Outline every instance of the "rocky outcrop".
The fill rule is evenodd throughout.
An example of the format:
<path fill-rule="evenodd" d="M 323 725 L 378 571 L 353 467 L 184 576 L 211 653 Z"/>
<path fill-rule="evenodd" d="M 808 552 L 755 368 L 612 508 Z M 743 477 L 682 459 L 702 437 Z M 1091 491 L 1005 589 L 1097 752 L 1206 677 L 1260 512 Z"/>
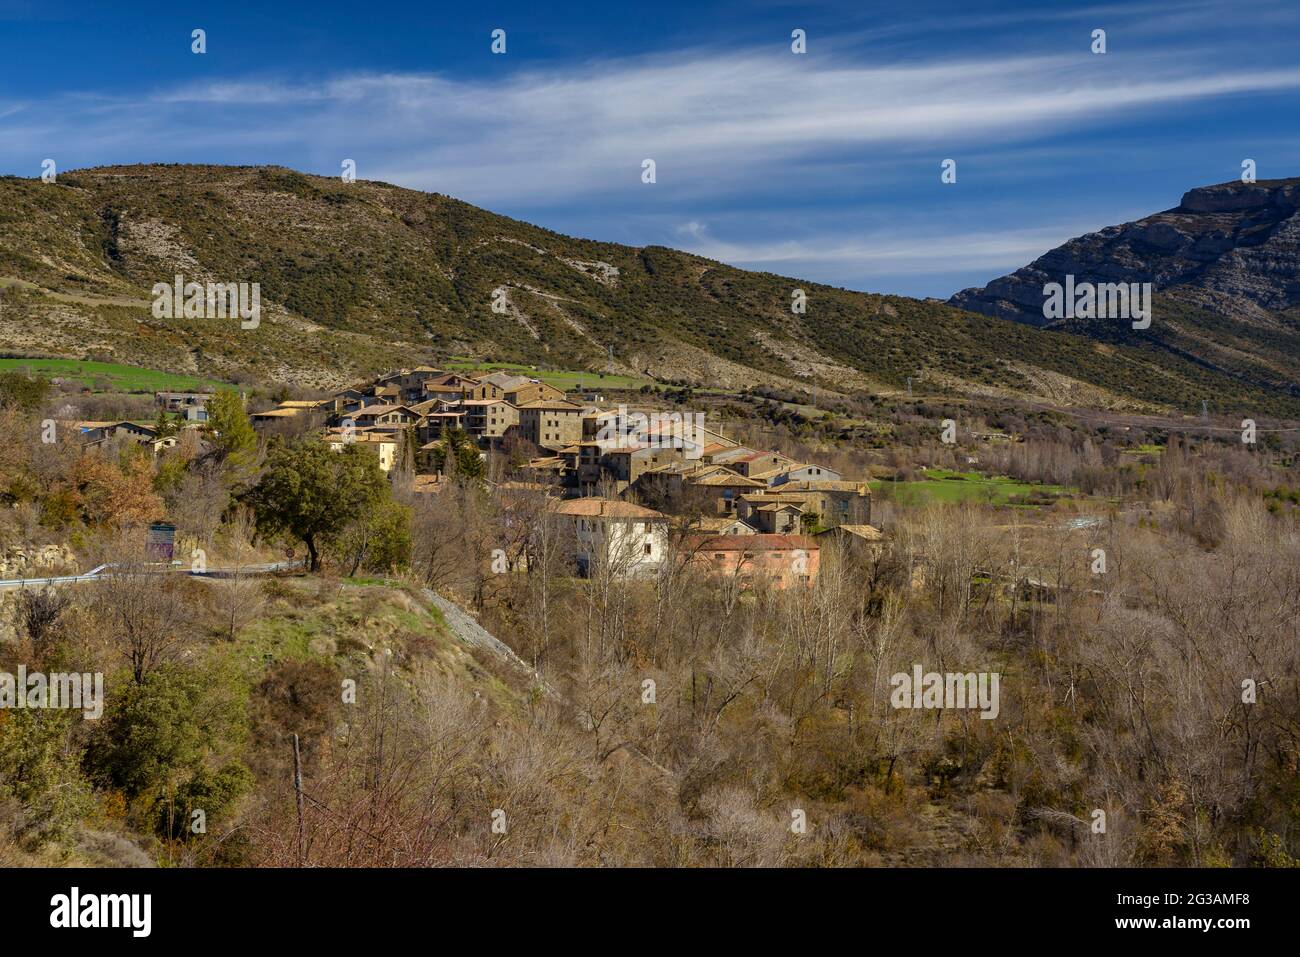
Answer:
<path fill-rule="evenodd" d="M 979 288 L 963 290 L 952 297 L 948 303 L 972 311 L 1040 326 L 1051 324 L 1043 315 L 1044 284 L 1063 283 L 1069 274 L 1078 282 L 1151 282 L 1155 291 L 1170 290 L 1205 308 L 1246 321 L 1258 321 L 1260 310 L 1278 312 L 1300 306 L 1300 178 L 1249 183 L 1234 182 L 1193 189 L 1185 194 L 1179 206 L 1132 223 L 1114 226 L 1071 240 L 1019 270 Z"/>
<path fill-rule="evenodd" d="M 76 557 L 67 545 L 51 545 L 27 547 L 16 545 L 0 549 L 0 580 L 43 576 L 55 574 L 75 573 Z"/>
<path fill-rule="evenodd" d="M 76 558 L 68 545 L 29 546 L 13 545 L 0 548 L 0 580 L 48 576 L 76 573 Z M 15 625 L 18 599 L 21 591 L 15 588 L 0 591 L 0 643 L 12 641 L 18 637 Z"/>

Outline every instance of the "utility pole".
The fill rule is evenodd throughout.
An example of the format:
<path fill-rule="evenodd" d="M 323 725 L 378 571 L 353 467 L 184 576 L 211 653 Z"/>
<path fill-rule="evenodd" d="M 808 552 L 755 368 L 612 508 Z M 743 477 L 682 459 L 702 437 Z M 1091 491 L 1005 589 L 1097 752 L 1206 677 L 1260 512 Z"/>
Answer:
<path fill-rule="evenodd" d="M 173 847 L 175 839 L 174 830 L 174 782 L 169 774 L 168 785 L 168 855 L 169 865 L 173 863 Z"/>
<path fill-rule="evenodd" d="M 304 807 L 299 740 L 299 735 L 293 733 L 294 782 L 297 810 L 297 862 L 299 867 L 304 866 Z"/>

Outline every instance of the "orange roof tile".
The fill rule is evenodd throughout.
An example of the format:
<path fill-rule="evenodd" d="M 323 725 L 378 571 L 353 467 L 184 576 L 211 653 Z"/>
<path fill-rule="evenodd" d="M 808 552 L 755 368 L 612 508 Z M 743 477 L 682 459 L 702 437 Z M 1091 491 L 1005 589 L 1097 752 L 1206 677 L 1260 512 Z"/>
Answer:
<path fill-rule="evenodd" d="M 627 502 L 594 497 L 567 500 L 557 503 L 552 507 L 557 513 L 576 517 L 591 517 L 623 519 L 667 520 L 662 513 Z"/>

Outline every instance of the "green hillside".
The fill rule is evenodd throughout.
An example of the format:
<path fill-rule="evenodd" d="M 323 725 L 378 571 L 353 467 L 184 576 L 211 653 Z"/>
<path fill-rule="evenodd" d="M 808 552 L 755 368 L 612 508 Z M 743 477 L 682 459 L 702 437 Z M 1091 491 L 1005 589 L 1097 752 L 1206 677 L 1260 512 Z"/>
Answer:
<path fill-rule="evenodd" d="M 909 376 L 927 382 L 927 390 L 1040 396 L 1056 402 L 1120 407 L 1198 409 L 1202 399 L 1263 414 L 1300 415 L 1300 401 L 1265 383 L 1243 383 L 1185 356 L 1126 343 L 1106 343 L 966 312 L 934 301 L 857 293 L 766 273 L 750 273 L 665 247 L 636 248 L 571 238 L 440 196 L 367 181 L 350 184 L 278 168 L 137 166 L 63 173 L 56 184 L 10 177 L 0 181 L 0 350 L 8 353 L 110 359 L 203 378 L 229 379 L 244 376 L 330 387 L 382 369 L 461 356 L 537 365 L 540 370 L 575 369 L 723 387 L 801 382 L 844 392 L 900 390 Z M 154 319 L 149 309 L 150 289 L 180 273 L 195 281 L 260 283 L 264 314 L 257 330 L 221 319 Z M 808 294 L 807 314 L 791 313 L 791 294 L 798 287 Z M 504 289 L 503 311 L 493 311 L 493 292 Z"/>
<path fill-rule="evenodd" d="M 222 384 L 214 380 L 181 375 L 116 363 L 63 359 L 0 358 L 0 372 L 13 371 L 76 382 L 95 391 L 105 391 L 135 393 L 150 393 L 158 391 L 178 391 L 211 390 Z"/>

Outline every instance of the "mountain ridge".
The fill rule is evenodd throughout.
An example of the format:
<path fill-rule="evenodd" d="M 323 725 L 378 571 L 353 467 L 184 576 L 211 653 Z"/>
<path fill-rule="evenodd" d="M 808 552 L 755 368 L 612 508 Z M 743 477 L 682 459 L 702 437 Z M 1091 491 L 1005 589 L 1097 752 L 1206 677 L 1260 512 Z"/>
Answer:
<path fill-rule="evenodd" d="M 846 290 L 769 273 L 749 272 L 662 246 L 631 247 L 572 237 L 473 207 L 451 197 L 367 181 L 349 183 L 277 167 L 152 165 L 91 168 L 63 173 L 55 183 L 0 177 L 0 284 L 8 285 L 0 309 L 0 349 L 13 354 L 104 355 L 178 372 L 226 377 L 245 375 L 328 389 L 383 369 L 458 355 L 645 376 L 661 380 L 735 388 L 761 383 L 845 392 L 898 392 L 910 377 L 958 394 L 1029 395 L 1056 402 L 1136 409 L 1194 409 L 1207 396 L 1222 404 L 1300 416 L 1300 405 L 1266 380 L 1245 381 L 1190 356 L 1142 343 L 1045 330 L 941 303 Z M 179 274 L 195 282 L 259 282 L 265 316 L 256 331 L 207 320 L 159 319 L 148 311 L 150 288 Z M 790 310 L 795 288 L 809 296 L 806 314 Z"/>
<path fill-rule="evenodd" d="M 1131 342 L 1143 337 L 1156 347 L 1255 386 L 1300 396 L 1300 177 L 1247 183 L 1235 181 L 1187 190 L 1178 206 L 1128 223 L 1114 225 L 1067 241 L 1025 266 L 982 287 L 961 290 L 947 301 L 953 306 L 1030 325 L 1076 332 L 1102 341 Z M 1044 314 L 1045 287 L 1069 276 L 1077 283 L 1152 283 L 1163 313 L 1148 331 L 1130 332 L 1111 320 L 1049 320 Z"/>

